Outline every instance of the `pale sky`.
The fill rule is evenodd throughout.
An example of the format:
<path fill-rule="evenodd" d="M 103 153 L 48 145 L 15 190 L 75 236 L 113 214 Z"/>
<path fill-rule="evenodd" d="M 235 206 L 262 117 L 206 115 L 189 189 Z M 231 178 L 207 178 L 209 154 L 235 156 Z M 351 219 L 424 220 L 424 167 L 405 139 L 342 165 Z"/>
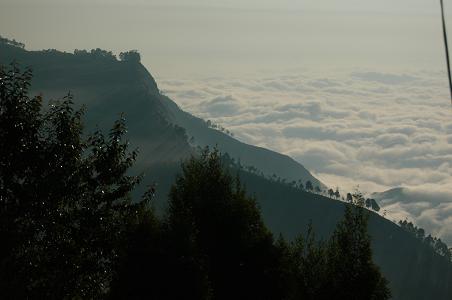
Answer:
<path fill-rule="evenodd" d="M 97 0 L 0 0 L 0 34 L 23 41 L 30 49 L 53 48 L 70 51 L 76 48 L 104 48 L 117 52 L 128 49 L 138 49 L 142 54 L 144 64 L 153 71 L 156 77 L 233 75 L 266 71 L 270 73 L 277 69 L 304 67 L 329 68 L 336 66 L 370 67 L 381 66 L 393 68 L 402 67 L 442 66 L 443 54 L 438 0 L 231 0 L 227 1 L 209 0 Z M 452 17 L 452 0 L 448 11 Z"/>

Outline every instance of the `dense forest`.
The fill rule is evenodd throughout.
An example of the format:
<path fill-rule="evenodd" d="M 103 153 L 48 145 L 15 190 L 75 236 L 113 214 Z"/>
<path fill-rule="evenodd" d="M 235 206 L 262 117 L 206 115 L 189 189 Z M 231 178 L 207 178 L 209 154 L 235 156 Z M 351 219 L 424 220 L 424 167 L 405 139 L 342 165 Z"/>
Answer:
<path fill-rule="evenodd" d="M 89 133 L 83 126 L 83 110 L 75 110 L 71 94 L 60 100 L 44 104 L 42 96 L 29 97 L 31 72 L 14 65 L 0 68 L 0 236 L 2 243 L 0 254 L 0 294 L 5 299 L 40 298 L 194 299 L 390 299 L 388 283 L 372 260 L 371 241 L 367 231 L 368 215 L 363 196 L 358 193 L 352 195 L 355 204 L 345 204 L 345 214 L 329 239 L 316 239 L 312 225 L 291 242 L 280 236 L 276 239 L 264 223 L 256 199 L 248 195 L 239 178 L 232 175 L 218 150 L 205 149 L 184 162 L 181 171 L 170 191 L 168 209 L 162 217 L 155 214 L 152 204 L 156 187 L 151 184 L 141 198 L 132 198 L 132 192 L 143 177 L 130 172 L 138 153 L 130 150 L 124 136 L 126 129 L 124 119 L 117 120 L 107 134 L 99 130 Z"/>

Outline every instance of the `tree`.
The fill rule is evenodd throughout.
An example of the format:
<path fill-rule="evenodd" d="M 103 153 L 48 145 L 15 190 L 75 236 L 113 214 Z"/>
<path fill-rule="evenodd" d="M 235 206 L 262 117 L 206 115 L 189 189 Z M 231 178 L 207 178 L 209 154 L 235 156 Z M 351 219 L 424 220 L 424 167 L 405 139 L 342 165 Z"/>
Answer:
<path fill-rule="evenodd" d="M 311 181 L 309 179 L 307 182 L 306 180 L 305 188 L 308 192 L 312 192 L 314 188 L 313 189 L 313 185 Z"/>
<path fill-rule="evenodd" d="M 146 205 L 147 200 L 132 203 L 129 193 L 139 181 L 139 177 L 127 175 L 128 170 L 135 160 L 136 152 L 127 152 L 127 142 L 123 140 L 125 129 L 124 119 L 116 121 L 108 136 L 99 131 L 89 136 L 84 135 L 82 121 L 83 111 L 74 111 L 71 94 L 61 101 L 53 102 L 49 109 L 44 110 L 42 96 L 28 97 L 31 75 L 30 71 L 21 72 L 16 64 L 10 67 L 0 67 L 0 157 L 0 237 L 2 244 L 0 255 L 0 291 L 12 298 L 98 298 L 105 294 L 113 277 L 126 233 Z"/>
<path fill-rule="evenodd" d="M 328 191 L 328 194 L 331 199 L 334 195 L 334 190 L 330 188 Z"/>
<path fill-rule="evenodd" d="M 433 247 L 435 243 L 435 241 L 433 237 L 432 237 L 430 233 L 426 238 L 425 236 L 424 243 L 425 243 L 431 247 Z"/>
<path fill-rule="evenodd" d="M 329 299 L 389 299 L 391 295 L 388 285 L 388 281 L 383 277 L 378 268 L 372 260 L 372 255 L 370 237 L 367 231 L 368 214 L 362 206 L 364 199 L 360 193 L 353 195 L 356 201 L 360 205 L 354 205 L 346 204 L 344 218 L 338 225 L 329 242 L 327 253 L 327 260 L 331 293 Z"/>
<path fill-rule="evenodd" d="M 187 236 L 181 235 L 169 229 L 166 223 L 155 218 L 153 214 L 149 213 L 141 218 L 139 223 L 130 230 L 127 238 L 125 255 L 123 255 L 118 271 L 109 294 L 109 299 L 211 299 L 211 290 L 204 261 L 194 243 L 191 235 Z"/>
<path fill-rule="evenodd" d="M 115 55 L 110 51 L 105 50 L 98 48 L 94 49 L 93 48 L 90 52 L 90 55 L 99 59 L 101 59 L 111 61 L 115 61 L 117 60 Z"/>
<path fill-rule="evenodd" d="M 74 55 L 79 56 L 87 56 L 91 54 L 86 50 L 82 49 L 83 50 L 77 49 L 74 50 Z"/>
<path fill-rule="evenodd" d="M 129 62 L 140 63 L 141 59 L 140 53 L 136 50 L 129 50 L 131 51 L 121 52 L 119 55 L 119 57 L 121 61 Z"/>
<path fill-rule="evenodd" d="M 375 199 L 370 199 L 371 203 L 371 207 L 373 210 L 378 212 L 378 210 L 379 212 L 381 208 L 380 207 L 376 201 Z"/>
<path fill-rule="evenodd" d="M 0 44 L 4 44 L 24 49 L 25 47 L 26 46 L 22 43 L 18 42 L 14 39 L 12 40 L 5 38 L 0 35 Z"/>
<path fill-rule="evenodd" d="M 422 241 L 424 239 L 425 235 L 425 230 L 422 228 L 418 228 L 416 235 L 416 237 Z"/>
<path fill-rule="evenodd" d="M 292 276 L 295 278 L 295 288 L 293 288 L 292 297 L 291 299 L 323 299 L 325 292 L 328 288 L 327 267 L 326 244 L 322 242 L 317 241 L 315 235 L 312 223 L 309 223 L 306 236 L 300 235 L 291 243 L 290 248 L 291 263 L 295 270 Z"/>
<path fill-rule="evenodd" d="M 304 185 L 302 180 L 300 178 L 297 182 L 297 187 L 302 190 L 304 189 Z"/>
<path fill-rule="evenodd" d="M 336 189 L 334 193 L 335 198 L 338 200 L 340 199 L 341 195 L 339 191 L 339 189 L 337 186 Z"/>
<path fill-rule="evenodd" d="M 189 259 L 197 260 L 207 272 L 214 299 L 249 299 L 278 298 L 284 291 L 279 288 L 280 284 L 277 271 L 279 258 L 277 250 L 273 243 L 273 237 L 263 222 L 255 200 L 247 195 L 238 178 L 233 178 L 222 164 L 220 153 L 216 150 L 210 151 L 206 149 L 197 157 L 193 157 L 182 165 L 182 173 L 177 179 L 171 190 L 169 198 L 168 227 L 175 240 L 184 241 L 179 248 L 180 256 Z"/>

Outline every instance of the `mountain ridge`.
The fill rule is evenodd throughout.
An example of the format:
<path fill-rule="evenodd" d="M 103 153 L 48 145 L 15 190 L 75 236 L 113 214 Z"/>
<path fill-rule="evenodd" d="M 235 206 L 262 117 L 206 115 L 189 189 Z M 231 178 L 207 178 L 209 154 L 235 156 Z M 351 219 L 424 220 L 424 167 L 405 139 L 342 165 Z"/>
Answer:
<path fill-rule="evenodd" d="M 130 128 L 129 132 L 137 132 L 135 127 L 139 114 L 143 120 L 143 112 L 150 114 L 146 119 L 164 117 L 163 122 L 184 128 L 187 135 L 194 137 L 197 146 L 217 146 L 245 165 L 254 166 L 260 170 L 266 175 L 277 175 L 288 180 L 301 180 L 305 183 L 308 179 L 315 185 L 326 187 L 299 163 L 287 156 L 267 149 L 247 144 L 237 140 L 217 130 L 208 127 L 204 121 L 180 109 L 178 105 L 169 98 L 161 94 L 153 77 L 141 63 L 135 62 L 117 61 L 111 53 L 101 50 L 97 51 L 105 56 L 87 54 L 79 55 L 52 50 L 42 51 L 31 51 L 8 45 L 3 44 L 0 49 L 0 62 L 7 63 L 16 60 L 25 65 L 31 65 L 36 75 L 31 88 L 36 92 L 43 92 L 47 96 L 58 98 L 70 91 L 76 96 L 77 100 L 82 99 L 84 105 L 89 107 L 88 114 L 106 116 L 105 111 L 98 111 L 97 104 L 107 101 L 115 104 L 115 110 L 124 112 Z M 137 144 L 141 149 L 141 154 L 151 156 L 156 154 L 149 146 Z M 111 123 L 112 118 L 102 118 L 96 117 L 101 127 Z M 142 95 L 124 95 L 120 100 L 121 92 L 127 90 L 139 91 Z M 191 153 L 189 148 L 185 147 L 184 152 L 176 155 L 178 159 L 182 159 Z M 130 102 L 122 103 L 123 99 L 133 99 L 136 103 L 139 99 L 140 107 L 134 102 L 135 110 Z M 58 65 L 52 64 L 52 59 L 60 61 Z M 114 86 L 114 91 L 106 90 Z M 110 76 L 116 73 L 123 76 Z M 106 83 L 107 89 L 102 88 Z M 91 86 L 94 91 L 90 94 Z"/>
<path fill-rule="evenodd" d="M 158 87 L 151 75 L 141 64 L 112 60 L 107 51 L 104 57 L 95 55 L 83 57 L 56 51 L 27 51 L 19 48 L 0 44 L 0 63 L 8 63 L 14 59 L 33 67 L 35 74 L 33 85 L 34 92 L 42 92 L 45 97 L 61 98 L 69 89 L 75 96 L 75 100 L 78 105 L 88 105 L 87 120 L 87 127 L 98 126 L 108 127 L 118 116 L 118 112 L 126 112 L 130 140 L 133 147 L 141 147 L 137 168 L 148 172 L 147 179 L 154 179 L 159 184 L 157 197 L 164 211 L 164 203 L 170 187 L 180 169 L 180 162 L 193 153 L 193 147 L 187 142 L 188 136 L 195 134 L 195 139 L 202 145 L 219 146 L 220 150 L 229 153 L 224 145 L 234 140 L 225 134 L 208 127 L 202 120 L 182 111 L 177 105 L 158 91 Z M 405 232 L 395 224 L 375 214 L 371 214 L 369 230 L 373 240 L 373 249 L 376 261 L 390 281 L 394 299 L 425 299 L 450 299 L 452 295 L 452 267 L 427 247 Z M 265 221 L 275 234 L 282 233 L 289 238 L 293 238 L 306 229 L 306 225 L 310 219 L 320 238 L 327 237 L 343 214 L 343 203 L 322 196 L 301 191 L 242 170 L 231 170 L 239 174 L 249 193 L 253 194 L 257 199 Z M 239 151 L 234 147 L 241 147 L 245 153 L 251 149 L 255 159 L 271 173 L 276 173 L 266 157 L 274 152 L 238 142 L 228 146 L 235 151 Z M 288 174 L 305 169 L 286 156 L 279 154 L 276 165 L 283 170 L 286 163 L 292 165 L 293 169 Z M 248 164 L 245 159 L 241 159 L 241 163 Z M 215 139 L 221 139 L 219 143 L 215 143 Z M 284 178 L 291 177 L 277 174 Z M 253 165 L 261 170 L 261 166 Z"/>

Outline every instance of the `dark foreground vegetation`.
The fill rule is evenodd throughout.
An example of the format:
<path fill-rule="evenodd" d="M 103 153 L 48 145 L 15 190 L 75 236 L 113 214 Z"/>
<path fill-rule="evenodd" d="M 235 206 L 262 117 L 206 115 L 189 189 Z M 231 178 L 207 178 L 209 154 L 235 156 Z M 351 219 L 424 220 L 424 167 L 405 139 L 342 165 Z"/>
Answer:
<path fill-rule="evenodd" d="M 28 97 L 31 71 L 22 72 L 16 65 L 0 69 L 0 299 L 98 299 L 102 298 L 119 299 L 388 299 L 390 295 L 387 282 L 373 262 L 367 226 L 368 215 L 363 207 L 365 199 L 358 193 L 353 196 L 359 205 L 346 205 L 345 215 L 329 240 L 317 241 L 312 227 L 293 242 L 288 242 L 281 236 L 276 240 L 264 224 L 255 199 L 247 195 L 239 179 L 231 175 L 224 165 L 219 152 L 206 150 L 185 162 L 169 196 L 169 208 L 164 217 L 157 217 L 152 208 L 154 187 L 150 187 L 141 199 L 131 199 L 131 192 L 140 181 L 140 176 L 130 176 L 129 171 L 138 153 L 128 150 L 128 143 L 124 140 L 125 126 L 123 119 L 116 121 L 108 134 L 97 131 L 88 135 L 83 131 L 82 112 L 74 109 L 71 95 L 46 107 L 41 96 Z"/>

